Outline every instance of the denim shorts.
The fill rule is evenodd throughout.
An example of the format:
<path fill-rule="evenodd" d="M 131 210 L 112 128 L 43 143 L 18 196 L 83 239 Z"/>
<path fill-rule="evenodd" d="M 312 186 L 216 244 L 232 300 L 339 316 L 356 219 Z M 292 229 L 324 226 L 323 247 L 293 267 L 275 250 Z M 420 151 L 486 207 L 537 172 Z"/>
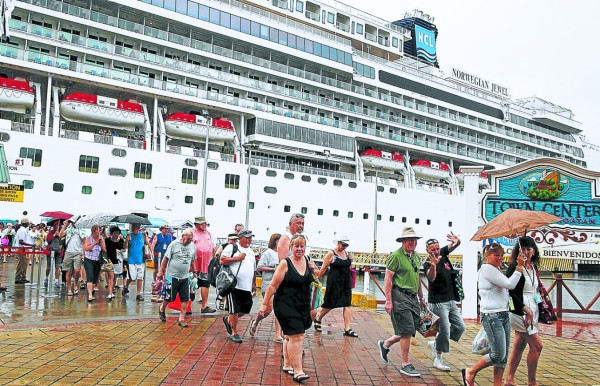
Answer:
<path fill-rule="evenodd" d="M 488 337 L 488 341 L 490 346 L 490 352 L 484 356 L 485 359 L 488 363 L 492 362 L 494 367 L 502 368 L 506 367 L 510 345 L 511 335 L 511 329 L 509 313 L 507 310 L 502 312 L 482 313 L 481 316 L 481 323 Z"/>

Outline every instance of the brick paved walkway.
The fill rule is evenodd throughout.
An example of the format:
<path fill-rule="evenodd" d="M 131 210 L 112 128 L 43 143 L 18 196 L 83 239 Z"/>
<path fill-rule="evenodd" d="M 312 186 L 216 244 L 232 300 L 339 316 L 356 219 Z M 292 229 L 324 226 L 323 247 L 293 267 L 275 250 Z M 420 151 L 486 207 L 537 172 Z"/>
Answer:
<path fill-rule="evenodd" d="M 238 345 L 228 342 L 219 316 L 204 317 L 194 316 L 188 329 L 182 329 L 174 324 L 177 318 L 170 318 L 166 325 L 155 319 L 147 319 L 63 324 L 50 327 L 20 330 L 0 329 L 0 384 L 99 384 L 146 385 L 167 384 L 213 385 L 238 384 L 294 384 L 289 375 L 281 373 L 281 344 L 272 342 L 272 316 L 262 322 L 255 339 L 248 335 L 249 316 L 241 319 L 241 328 L 244 344 Z M 359 339 L 342 337 L 342 313 L 334 311 L 326 317 L 322 335 L 309 331 L 305 344 L 305 370 L 311 377 L 307 384 L 335 385 L 369 384 L 380 385 L 395 384 L 461 385 L 460 368 L 471 365 L 479 358 L 470 353 L 470 344 L 480 325 L 469 321 L 464 337 L 459 344 L 451 343 L 451 354 L 444 356 L 453 369 L 448 374 L 432 368 L 432 357 L 425 339 L 418 337 L 411 348 L 414 363 L 422 374 L 421 378 L 406 378 L 399 373 L 399 346 L 394 346 L 390 354 L 390 363 L 384 364 L 379 357 L 375 341 L 392 333 L 389 318 L 383 312 L 356 310 L 352 326 L 360 335 Z M 599 321 L 587 323 L 563 323 L 561 328 L 542 326 L 542 337 L 545 346 L 540 363 L 539 380 L 542 385 L 569 384 L 600 384 L 600 370 L 596 360 L 600 356 Z M 477 378 L 480 385 L 491 384 L 492 369 L 486 369 Z M 519 384 L 527 383 L 523 365 L 516 374 Z M 558 329 L 562 337 L 556 337 Z"/>

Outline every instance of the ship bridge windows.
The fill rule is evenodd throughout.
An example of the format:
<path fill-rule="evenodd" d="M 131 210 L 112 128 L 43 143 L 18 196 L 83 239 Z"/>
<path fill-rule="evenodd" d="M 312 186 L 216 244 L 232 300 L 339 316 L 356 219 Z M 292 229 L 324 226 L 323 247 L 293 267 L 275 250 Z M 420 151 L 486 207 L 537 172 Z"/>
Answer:
<path fill-rule="evenodd" d="M 86 155 L 81 155 L 79 161 L 79 170 L 80 172 L 91 173 L 98 173 L 99 163 L 99 157 L 90 156 Z"/>
<path fill-rule="evenodd" d="M 42 150 L 33 148 L 21 147 L 20 149 L 19 156 L 20 158 L 29 159 L 31 160 L 31 165 L 34 167 L 40 167 L 42 162 Z"/>
<path fill-rule="evenodd" d="M 151 179 L 152 173 L 152 164 L 148 163 L 140 162 L 135 162 L 134 167 L 134 178 L 149 179 Z"/>
<path fill-rule="evenodd" d="M 183 168 L 182 171 L 182 175 L 181 179 L 182 183 L 189 184 L 197 184 L 198 182 L 198 170 L 196 169 Z"/>

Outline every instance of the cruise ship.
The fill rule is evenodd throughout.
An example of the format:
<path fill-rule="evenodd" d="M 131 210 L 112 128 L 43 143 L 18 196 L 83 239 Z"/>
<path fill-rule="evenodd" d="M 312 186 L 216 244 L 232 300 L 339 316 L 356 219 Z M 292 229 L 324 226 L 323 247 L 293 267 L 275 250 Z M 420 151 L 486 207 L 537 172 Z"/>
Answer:
<path fill-rule="evenodd" d="M 437 29 L 434 18 L 415 9 L 393 23 L 334 0 L 1 0 L 0 77 L 0 167 L 6 189 L 17 189 L 13 202 L 2 202 L 1 217 L 34 219 L 47 209 L 74 212 L 146 213 L 172 222 L 204 214 L 210 223 L 213 236 L 226 236 L 236 223 L 245 223 L 260 240 L 284 231 L 291 214 L 304 213 L 311 245 L 327 247 L 338 234 L 354 238 L 353 250 L 387 252 L 396 248 L 395 239 L 403 226 L 413 226 L 420 234 L 440 238 L 449 231 L 463 229 L 462 165 L 482 165 L 489 171 L 539 157 L 555 157 L 585 168 L 599 147 L 585 143 L 581 125 L 569 109 L 536 97 L 514 99 L 508 87 L 457 68 L 441 69 L 436 52 Z M 489 182 L 485 172 L 479 177 L 482 190 Z"/>

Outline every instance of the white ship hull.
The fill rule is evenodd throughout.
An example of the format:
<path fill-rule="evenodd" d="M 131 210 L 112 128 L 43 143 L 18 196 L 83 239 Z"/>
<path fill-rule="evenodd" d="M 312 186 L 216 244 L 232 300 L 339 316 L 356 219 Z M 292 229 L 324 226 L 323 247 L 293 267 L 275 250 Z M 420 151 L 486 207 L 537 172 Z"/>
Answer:
<path fill-rule="evenodd" d="M 144 123 L 144 117 L 143 113 L 128 111 L 119 109 L 100 106 L 88 103 L 84 103 L 75 101 L 62 101 L 60 104 L 60 114 L 66 119 L 73 122 L 96 125 L 127 130 L 133 130 L 137 127 L 141 127 Z"/>
<path fill-rule="evenodd" d="M 382 168 L 380 169 L 395 171 L 401 171 L 405 170 L 405 166 L 403 162 L 390 159 L 385 159 L 380 157 L 372 156 L 368 156 L 362 155 L 361 159 L 365 167 Z"/>
<path fill-rule="evenodd" d="M 206 139 L 207 127 L 209 128 L 208 132 L 209 140 L 218 142 L 233 141 L 236 133 L 232 130 L 188 122 L 177 121 L 173 120 L 167 120 L 165 123 L 166 132 L 169 137 L 195 141 L 200 141 Z"/>

